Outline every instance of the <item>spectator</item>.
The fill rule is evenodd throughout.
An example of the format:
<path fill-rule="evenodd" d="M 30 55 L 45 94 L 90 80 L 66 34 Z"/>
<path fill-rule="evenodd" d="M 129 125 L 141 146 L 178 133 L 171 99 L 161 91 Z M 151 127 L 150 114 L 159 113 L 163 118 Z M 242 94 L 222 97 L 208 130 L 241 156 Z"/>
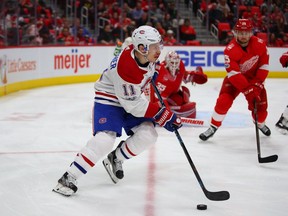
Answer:
<path fill-rule="evenodd" d="M 33 18 L 31 18 L 29 22 L 25 27 L 24 25 L 24 32 L 22 41 L 24 44 L 37 45 L 42 45 L 42 43 L 43 39 L 39 36 L 39 32 L 37 27 L 35 23 L 37 21 Z"/>
<path fill-rule="evenodd" d="M 228 4 L 227 5 L 227 0 L 219 0 L 219 1 L 217 5 L 216 9 L 222 12 L 224 16 L 224 20 L 221 21 L 229 22 L 232 26 L 233 17 L 234 19 L 234 14 L 232 13 L 230 8 Z"/>
<path fill-rule="evenodd" d="M 93 41 L 92 40 L 88 35 L 84 35 L 83 32 L 83 28 L 81 27 L 79 27 L 77 32 L 76 39 L 76 43 L 80 45 L 85 45 L 92 44 Z"/>
<path fill-rule="evenodd" d="M 288 47 L 288 33 L 284 33 L 283 36 L 282 40 L 283 42 L 283 47 Z"/>
<path fill-rule="evenodd" d="M 205 0 L 201 0 L 200 7 L 201 12 L 204 14 L 206 13 L 207 9 L 207 1 Z"/>
<path fill-rule="evenodd" d="M 47 26 L 43 24 L 43 21 L 41 20 L 40 19 L 37 23 L 37 27 L 39 34 L 39 35 L 42 39 L 43 44 L 49 44 L 53 42 L 53 38 Z"/>
<path fill-rule="evenodd" d="M 120 17 L 121 23 L 120 21 L 121 26 L 119 27 L 123 28 L 124 31 L 127 31 L 127 27 L 132 24 L 132 20 L 128 17 L 127 16 L 127 12 L 122 12 L 121 16 Z"/>
<path fill-rule="evenodd" d="M 183 44 L 187 44 L 185 43 L 189 40 L 195 40 L 196 38 L 196 32 L 194 28 L 191 24 L 190 19 L 187 18 L 184 20 L 184 24 L 180 26 L 180 42 Z"/>
<path fill-rule="evenodd" d="M 177 44 L 177 40 L 174 38 L 174 34 L 173 30 L 169 29 L 166 34 L 166 35 L 163 40 L 164 44 L 167 45 L 175 45 Z"/>
<path fill-rule="evenodd" d="M 136 21 L 137 24 L 138 20 L 142 17 L 142 15 L 144 12 L 142 8 L 141 2 L 139 0 L 136 4 L 136 6 L 132 11 L 131 13 L 132 19 Z"/>
<path fill-rule="evenodd" d="M 269 35 L 269 45 L 273 47 L 282 47 L 283 43 L 282 39 L 281 38 L 277 38 L 274 32 L 273 34 L 272 31 Z"/>
<path fill-rule="evenodd" d="M 78 29 L 80 26 L 83 30 L 83 36 L 88 36 L 90 39 L 92 36 L 89 31 L 88 29 L 81 25 L 80 19 L 78 18 L 77 17 L 74 21 L 73 25 L 72 25 L 71 29 L 73 36 L 76 36 Z"/>
<path fill-rule="evenodd" d="M 148 15 L 150 18 L 153 24 L 154 23 L 160 22 L 162 21 L 164 16 L 163 11 L 159 8 L 158 7 L 156 3 L 156 2 L 153 1 L 151 4 L 151 6 L 150 6 L 148 11 Z"/>
<path fill-rule="evenodd" d="M 136 25 L 139 26 L 145 25 L 149 20 L 148 17 L 148 13 L 147 12 L 143 12 L 141 15 L 140 19 L 136 20 Z"/>
<path fill-rule="evenodd" d="M 170 15 L 172 20 L 174 19 L 178 19 L 178 12 L 176 8 L 175 3 L 176 2 L 172 1 L 168 3 L 168 6 L 167 13 L 171 14 Z"/>
<path fill-rule="evenodd" d="M 162 26 L 161 22 L 157 21 L 155 24 L 155 27 L 158 31 L 162 37 L 162 38 L 166 35 L 166 31 L 165 30 Z"/>
<path fill-rule="evenodd" d="M 114 2 L 112 5 L 112 7 L 108 10 L 108 14 L 109 18 L 115 17 L 115 12 L 117 15 L 117 17 L 120 17 L 121 13 L 121 8 L 120 10 L 119 4 L 118 2 Z"/>
<path fill-rule="evenodd" d="M 113 36 L 111 26 L 110 24 L 106 24 L 102 30 L 100 31 L 100 35 L 98 37 L 98 43 L 102 44 L 109 45 L 115 44 L 115 38 Z"/>
<path fill-rule="evenodd" d="M 63 27 L 62 32 L 58 35 L 57 40 L 58 43 L 64 45 L 70 45 L 74 43 L 75 43 L 75 39 L 71 34 L 68 27 Z"/>
<path fill-rule="evenodd" d="M 107 14 L 107 7 L 104 3 L 103 0 L 99 1 L 98 2 L 97 9 L 98 19 L 99 17 L 103 17 L 107 16 L 107 17 L 109 16 L 105 14 Z"/>
<path fill-rule="evenodd" d="M 114 12 L 113 13 L 110 19 L 109 18 L 110 21 L 110 25 L 111 23 L 112 28 L 116 28 L 120 26 L 120 17 L 116 11 Z"/>
<path fill-rule="evenodd" d="M 171 29 L 177 30 L 175 29 L 174 28 L 173 22 L 169 13 L 165 13 L 162 23 L 162 27 L 166 30 Z"/>

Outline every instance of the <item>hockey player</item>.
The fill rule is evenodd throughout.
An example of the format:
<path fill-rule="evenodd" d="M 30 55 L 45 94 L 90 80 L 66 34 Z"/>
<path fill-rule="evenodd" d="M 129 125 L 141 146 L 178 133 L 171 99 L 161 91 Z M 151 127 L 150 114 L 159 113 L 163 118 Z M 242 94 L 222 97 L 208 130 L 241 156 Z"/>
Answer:
<path fill-rule="evenodd" d="M 183 62 L 175 51 L 169 51 L 166 55 L 164 61 L 159 65 L 158 70 L 159 73 L 155 82 L 158 89 L 167 107 L 168 107 L 175 113 L 180 117 L 195 118 L 196 116 L 196 102 L 189 102 L 190 94 L 189 89 L 185 86 L 181 86 L 182 82 L 186 83 L 190 83 L 203 84 L 207 82 L 207 75 L 203 73 L 202 67 L 198 66 L 195 71 L 188 71 L 186 70 Z M 154 102 L 158 101 L 158 99 L 154 92 L 152 87 L 150 85 L 150 100 Z"/>
<path fill-rule="evenodd" d="M 122 167 L 122 163 L 126 160 L 138 155 L 156 142 L 158 136 L 156 131 L 154 122 L 170 131 L 174 131 L 177 128 L 181 127 L 181 119 L 177 117 L 174 113 L 156 103 L 151 103 L 145 97 L 141 96 L 144 88 L 150 81 L 155 71 L 155 63 L 161 54 L 162 46 L 162 41 L 161 36 L 157 30 L 149 26 L 141 26 L 134 30 L 132 35 L 133 43 L 112 60 L 109 66 L 103 73 L 99 80 L 95 84 L 95 99 L 93 111 L 93 136 L 87 143 L 85 147 L 81 149 L 70 166 L 64 174 L 58 181 L 57 186 L 52 190 L 68 197 L 77 191 L 76 180 L 80 177 L 87 173 L 90 168 L 94 166 L 97 161 L 106 154 L 109 154 L 103 162 L 104 166 L 114 183 L 123 178 L 124 175 Z M 111 152 L 116 138 L 121 136 L 122 132 L 122 127 L 129 137 L 125 140 L 121 141 L 117 148 Z"/>
<path fill-rule="evenodd" d="M 282 114 L 280 118 L 276 124 L 277 125 L 275 125 L 279 132 L 281 132 L 283 134 L 288 134 L 288 104 L 287 106 Z M 279 60 L 281 64 L 284 68 L 287 68 L 288 66 L 288 52 L 287 52 L 283 54 L 282 55 Z"/>
<path fill-rule="evenodd" d="M 214 110 L 209 128 L 205 132 L 200 134 L 199 138 L 204 141 L 213 136 L 216 131 L 221 125 L 228 111 L 232 105 L 235 98 L 241 93 L 244 95 L 248 103 L 248 108 L 251 112 L 253 120 L 255 115 L 253 114 L 255 101 L 257 105 L 258 122 L 257 123 L 261 132 L 266 136 L 270 136 L 271 132 L 269 128 L 264 124 L 267 116 L 267 96 L 264 82 L 269 72 L 268 67 L 269 61 L 269 57 L 266 45 L 262 40 L 254 36 L 252 32 L 253 29 L 251 21 L 247 19 L 240 19 L 235 23 L 234 32 L 235 36 L 225 48 L 224 53 L 227 75 L 224 79 L 222 85 Z"/>

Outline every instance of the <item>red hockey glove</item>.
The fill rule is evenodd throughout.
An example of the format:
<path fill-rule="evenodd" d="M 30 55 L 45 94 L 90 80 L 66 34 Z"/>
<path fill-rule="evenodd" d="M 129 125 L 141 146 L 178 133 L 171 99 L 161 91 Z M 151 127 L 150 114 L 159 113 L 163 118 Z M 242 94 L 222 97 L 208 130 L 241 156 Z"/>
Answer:
<path fill-rule="evenodd" d="M 280 62 L 282 65 L 282 67 L 285 67 L 283 68 L 288 67 L 288 52 L 286 53 L 285 53 L 281 56 L 279 60 L 280 60 Z"/>
<path fill-rule="evenodd" d="M 182 126 L 181 121 L 182 120 L 178 117 L 172 112 L 164 107 L 162 107 L 154 117 L 155 122 L 166 129 L 171 132 L 175 132 L 174 131 Z"/>
<path fill-rule="evenodd" d="M 263 84 L 259 83 L 254 83 L 256 84 L 249 85 L 245 90 L 244 88 L 243 94 L 245 95 L 247 102 L 248 100 L 249 105 L 254 103 L 255 99 L 257 101 L 255 102 L 260 102 L 261 100 L 260 96 L 261 92 L 262 91 L 264 87 Z"/>
<path fill-rule="evenodd" d="M 186 83 L 190 82 L 198 84 L 203 84 L 207 82 L 207 75 L 203 73 L 203 70 L 201 66 L 197 66 L 195 71 L 187 71 L 185 76 L 184 78 L 184 82 Z"/>

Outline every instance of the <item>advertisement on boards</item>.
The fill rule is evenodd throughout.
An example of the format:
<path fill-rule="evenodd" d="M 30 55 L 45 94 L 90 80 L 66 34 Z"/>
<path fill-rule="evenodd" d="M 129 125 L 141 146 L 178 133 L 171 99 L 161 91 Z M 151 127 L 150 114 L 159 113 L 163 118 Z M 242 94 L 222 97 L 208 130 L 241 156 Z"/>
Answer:
<path fill-rule="evenodd" d="M 114 46 L 68 46 L 66 47 L 42 47 L 14 48 L 0 49 L 0 87 L 6 85 L 25 81 L 41 79 L 57 79 L 57 77 L 67 77 L 68 82 L 73 77 L 89 75 L 99 75 L 109 66 L 110 62 L 113 58 Z M 187 70 L 192 70 L 198 66 L 202 66 L 204 71 L 208 73 L 212 77 L 220 73 L 225 75 L 224 60 L 224 55 L 223 53 L 224 47 L 220 46 L 211 47 L 205 46 L 166 46 L 162 51 L 162 53 L 159 59 L 160 61 L 164 60 L 165 54 L 171 50 L 176 51 L 184 63 Z M 270 56 L 270 74 L 286 72 L 287 73 L 285 69 L 281 67 L 279 60 L 280 56 L 288 49 L 280 48 L 268 48 Z"/>

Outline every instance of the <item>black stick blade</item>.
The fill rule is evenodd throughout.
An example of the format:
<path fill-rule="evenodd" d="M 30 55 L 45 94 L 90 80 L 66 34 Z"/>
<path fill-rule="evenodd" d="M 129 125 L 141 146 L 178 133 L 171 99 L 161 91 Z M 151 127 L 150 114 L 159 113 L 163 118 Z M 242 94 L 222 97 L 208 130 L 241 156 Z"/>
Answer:
<path fill-rule="evenodd" d="M 229 199 L 230 197 L 230 195 L 228 191 L 226 191 L 212 192 L 205 190 L 207 191 L 204 191 L 205 194 L 208 199 L 214 201 L 224 201 Z"/>
<path fill-rule="evenodd" d="M 258 157 L 259 164 L 260 163 L 269 163 L 274 162 L 278 160 L 278 155 L 270 155 L 272 156 L 264 157 Z"/>

